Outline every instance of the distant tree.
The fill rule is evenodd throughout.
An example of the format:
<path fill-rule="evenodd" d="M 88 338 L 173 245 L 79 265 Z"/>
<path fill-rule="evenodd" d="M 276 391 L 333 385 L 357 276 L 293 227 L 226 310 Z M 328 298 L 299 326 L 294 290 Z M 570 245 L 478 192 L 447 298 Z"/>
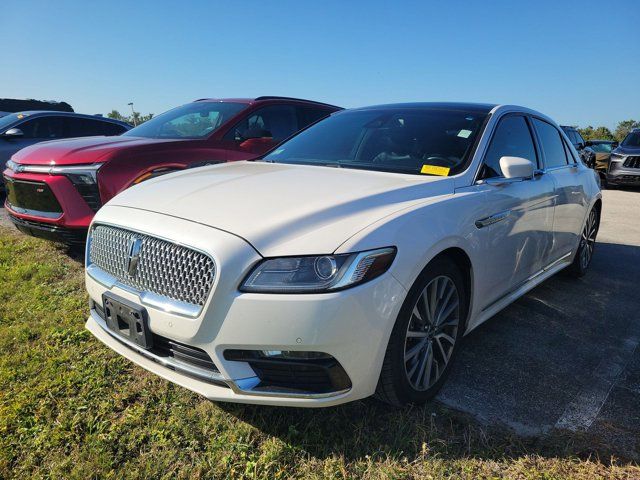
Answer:
<path fill-rule="evenodd" d="M 634 128 L 640 128 L 640 121 L 632 120 L 626 120 L 618 123 L 617 127 L 616 127 L 614 135 L 616 140 L 620 142 L 624 139 L 629 132 Z"/>
<path fill-rule="evenodd" d="M 597 140 L 595 139 L 604 140 L 615 140 L 614 134 L 607 127 L 601 126 L 596 128 L 589 126 L 585 128 L 578 128 L 578 130 L 585 140 Z"/>
<path fill-rule="evenodd" d="M 113 119 L 115 119 L 121 121 L 128 121 L 128 118 L 119 113 L 119 111 L 115 110 L 113 110 L 107 114 L 107 117 Z"/>
<path fill-rule="evenodd" d="M 132 116 L 128 116 L 122 115 L 118 110 L 112 110 L 106 117 L 129 123 L 133 125 L 139 125 L 153 118 L 154 113 L 149 113 L 144 115 L 139 112 L 133 112 Z"/>

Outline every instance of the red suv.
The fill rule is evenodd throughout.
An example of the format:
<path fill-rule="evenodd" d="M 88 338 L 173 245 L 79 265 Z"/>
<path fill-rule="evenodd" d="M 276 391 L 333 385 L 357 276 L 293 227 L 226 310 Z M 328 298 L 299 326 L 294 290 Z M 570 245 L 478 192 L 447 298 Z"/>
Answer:
<path fill-rule="evenodd" d="M 200 164 L 252 159 L 264 153 L 299 130 L 341 108 L 312 101 L 280 97 L 260 97 L 255 99 L 203 99 L 172 109 L 119 136 L 113 137 L 89 137 L 47 142 L 25 148 L 13 155 L 4 172 L 7 195 L 5 205 L 14 224 L 24 233 L 72 244 L 84 244 L 87 229 L 94 215 L 103 204 L 122 190 L 153 177 Z"/>

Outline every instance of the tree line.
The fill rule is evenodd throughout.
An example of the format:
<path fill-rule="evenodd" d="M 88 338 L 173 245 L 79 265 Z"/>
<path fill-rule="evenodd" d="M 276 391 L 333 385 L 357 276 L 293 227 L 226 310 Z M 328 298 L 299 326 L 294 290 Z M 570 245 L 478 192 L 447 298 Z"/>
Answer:
<path fill-rule="evenodd" d="M 144 115 L 139 112 L 134 112 L 129 116 L 121 114 L 118 110 L 113 110 L 106 115 L 109 118 L 118 120 L 126 122 L 132 125 L 139 125 L 153 118 L 154 114 L 150 113 Z"/>
<path fill-rule="evenodd" d="M 640 128 L 640 121 L 634 120 L 625 120 L 620 122 L 619 122 L 613 132 L 609 128 L 602 126 L 597 127 L 589 126 L 582 128 L 577 128 L 578 130 L 585 140 L 607 140 L 621 142 L 633 128 Z"/>

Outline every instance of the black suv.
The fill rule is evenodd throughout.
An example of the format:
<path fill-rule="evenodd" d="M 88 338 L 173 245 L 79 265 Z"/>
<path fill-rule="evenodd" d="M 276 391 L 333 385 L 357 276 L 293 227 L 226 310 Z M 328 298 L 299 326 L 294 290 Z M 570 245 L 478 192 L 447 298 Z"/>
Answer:
<path fill-rule="evenodd" d="M 608 170 L 606 174 L 607 185 L 621 185 L 640 186 L 640 128 L 635 128 L 629 133 L 616 149 L 612 150 Z"/>
<path fill-rule="evenodd" d="M 579 152 L 581 160 L 590 168 L 595 168 L 596 158 L 596 154 L 595 152 L 584 139 L 575 127 L 571 126 L 561 126 L 562 129 L 578 152 Z"/>

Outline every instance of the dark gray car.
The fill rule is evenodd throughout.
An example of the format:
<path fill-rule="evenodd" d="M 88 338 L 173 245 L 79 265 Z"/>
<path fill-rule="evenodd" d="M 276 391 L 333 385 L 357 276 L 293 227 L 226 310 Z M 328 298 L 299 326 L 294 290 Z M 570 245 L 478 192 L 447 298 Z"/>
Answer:
<path fill-rule="evenodd" d="M 123 122 L 103 117 L 56 111 L 28 111 L 24 112 L 12 113 L 0 117 L 0 173 L 4 170 L 6 163 L 14 153 L 23 148 L 43 141 L 67 138 L 90 136 L 107 136 L 118 135 L 130 129 L 131 125 Z M 4 191 L 4 183 L 0 174 L 0 191 Z"/>
<path fill-rule="evenodd" d="M 607 183 L 609 186 L 618 185 L 640 186 L 640 128 L 636 128 L 629 133 L 616 149 L 611 152 L 610 160 L 608 170 L 606 174 Z"/>

